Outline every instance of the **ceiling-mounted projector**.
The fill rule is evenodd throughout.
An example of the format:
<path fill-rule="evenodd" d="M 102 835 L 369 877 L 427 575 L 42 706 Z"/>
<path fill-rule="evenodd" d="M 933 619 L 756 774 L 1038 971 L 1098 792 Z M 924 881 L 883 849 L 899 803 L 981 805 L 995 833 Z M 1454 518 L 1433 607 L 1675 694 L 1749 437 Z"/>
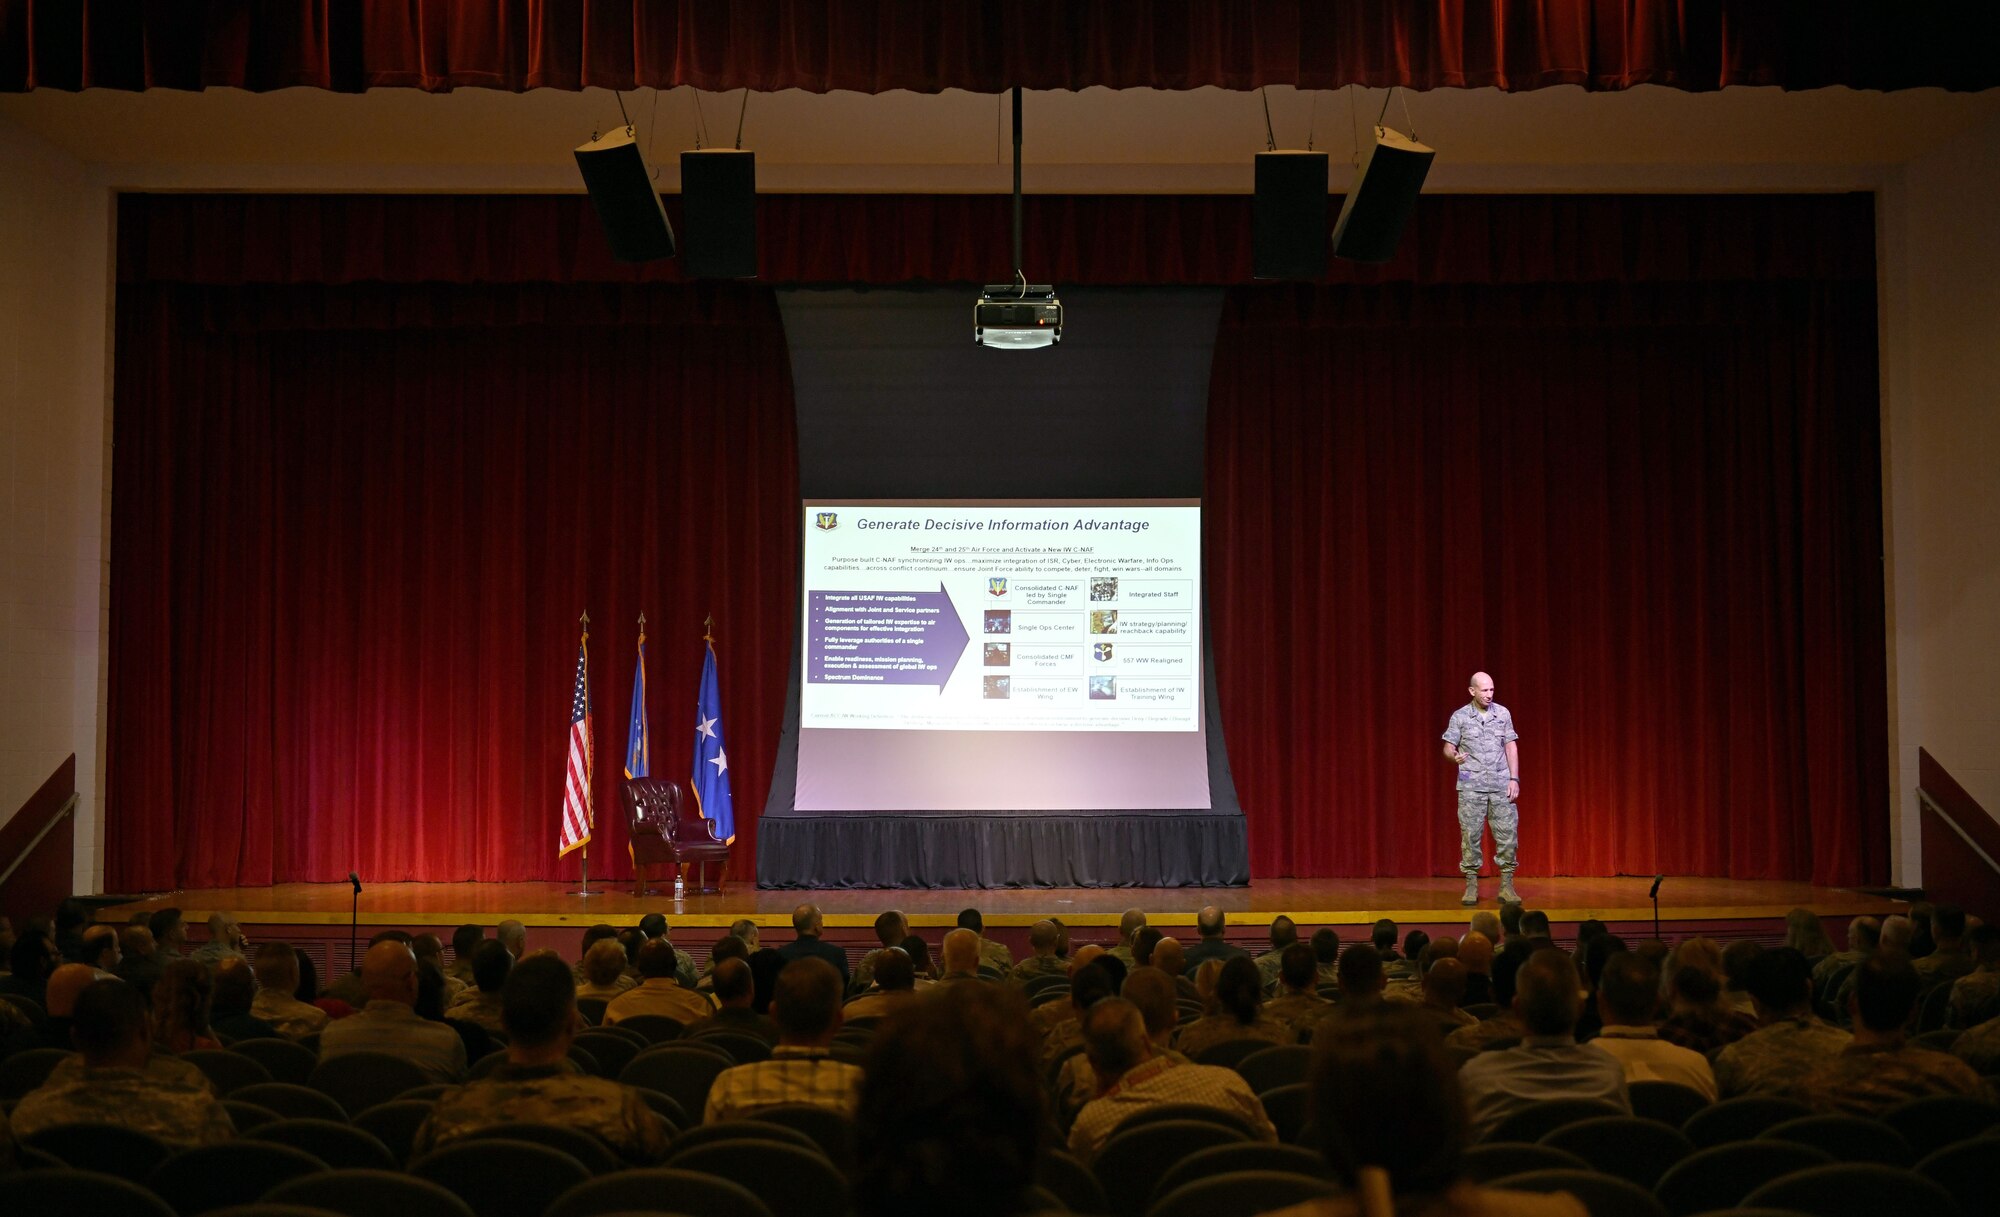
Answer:
<path fill-rule="evenodd" d="M 1062 338 L 1063 308 L 1052 285 L 1008 284 L 986 284 L 975 307 L 974 343 L 998 349 L 1038 349 L 1058 344 Z"/>

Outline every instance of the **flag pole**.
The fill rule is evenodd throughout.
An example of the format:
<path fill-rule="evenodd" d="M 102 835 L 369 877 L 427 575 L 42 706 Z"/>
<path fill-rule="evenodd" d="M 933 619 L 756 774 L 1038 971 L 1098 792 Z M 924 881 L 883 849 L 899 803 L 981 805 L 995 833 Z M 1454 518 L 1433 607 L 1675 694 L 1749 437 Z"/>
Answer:
<path fill-rule="evenodd" d="M 578 848 L 580 871 L 580 887 L 567 893 L 581 897 L 589 897 L 599 894 L 589 888 L 588 865 L 588 840 Z M 589 617 L 587 610 L 580 614 L 580 624 L 582 631 L 582 642 L 587 651 Z M 594 837 L 594 811 L 591 832 Z"/>

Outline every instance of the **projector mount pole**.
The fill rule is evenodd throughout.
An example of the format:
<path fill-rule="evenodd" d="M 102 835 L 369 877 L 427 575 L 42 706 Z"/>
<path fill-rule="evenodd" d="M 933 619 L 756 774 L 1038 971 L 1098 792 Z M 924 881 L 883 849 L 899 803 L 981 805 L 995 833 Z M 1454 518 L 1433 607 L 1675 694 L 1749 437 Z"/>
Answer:
<path fill-rule="evenodd" d="M 1021 171 L 1022 89 L 1017 85 L 1012 90 L 1013 206 L 1012 251 L 1014 268 L 1022 299 L 1026 293 L 1026 281 L 1022 266 L 1022 211 L 1023 207 Z"/>

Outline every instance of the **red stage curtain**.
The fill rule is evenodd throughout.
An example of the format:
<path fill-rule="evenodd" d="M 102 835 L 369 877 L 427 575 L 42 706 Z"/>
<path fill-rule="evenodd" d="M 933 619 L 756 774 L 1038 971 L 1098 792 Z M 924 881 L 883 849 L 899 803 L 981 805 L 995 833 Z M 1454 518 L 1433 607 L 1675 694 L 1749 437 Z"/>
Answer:
<path fill-rule="evenodd" d="M 1208 438 L 1208 577 L 1222 714 L 1258 876 L 1452 874 L 1458 865 L 1452 775 L 1438 739 L 1475 668 L 1490 671 L 1523 736 L 1522 867 L 1526 875 L 1673 872 L 1848 884 L 1886 879 L 1888 843 L 1877 378 L 1872 285 L 1864 282 L 1530 287 L 1410 285 L 1232 289 L 1214 357 Z"/>
<path fill-rule="evenodd" d="M 1697 91 L 1729 86 L 1982 89 L 2000 83 L 1999 24 L 1989 0 L 1890 5 L 1874 0 L 1023 0 L 532 0 L 508 4 L 418 0 L 253 0 L 140 4 L 125 0 L 0 0 L 0 90 L 106 88 L 368 89 L 672 87 L 936 92 L 949 87 L 993 94 L 1015 85 L 1039 89 L 1300 86 L 1496 87 L 1514 92 L 1564 84 L 1609 91 L 1650 83 Z"/>
<path fill-rule="evenodd" d="M 618 804 L 638 613 L 647 613 L 654 772 L 686 778 L 705 615 L 714 614 L 738 829 L 736 875 L 747 879 L 782 713 L 796 597 L 796 432 L 786 346 L 771 292 L 753 287 L 298 287 L 257 292 L 126 283 L 118 297 L 106 881 L 120 890 L 338 880 L 354 867 L 369 881 L 573 879 L 576 863 L 555 858 L 578 613 L 589 610 L 597 756 L 592 876 L 629 876 Z"/>
<path fill-rule="evenodd" d="M 596 282 L 678 282 L 677 259 L 637 267 L 613 261 L 585 196 L 316 196 L 232 195 L 123 195 L 118 218 L 120 280 L 229 284 Z M 1859 195 L 1611 196 L 1422 196 L 1395 259 L 1379 268 L 1329 258 L 1325 282 L 1491 283 L 1830 280 L 1873 281 L 1873 198 Z M 982 282 L 1007 276 L 1012 203 L 1004 196 L 868 196 L 768 195 L 759 197 L 760 278 L 776 283 Z M 1057 285 L 1251 283 L 1251 200 L 1242 196 L 1030 196 L 1025 200 L 1024 249 L 1033 275 Z M 678 195 L 665 200 L 678 225 Z"/>

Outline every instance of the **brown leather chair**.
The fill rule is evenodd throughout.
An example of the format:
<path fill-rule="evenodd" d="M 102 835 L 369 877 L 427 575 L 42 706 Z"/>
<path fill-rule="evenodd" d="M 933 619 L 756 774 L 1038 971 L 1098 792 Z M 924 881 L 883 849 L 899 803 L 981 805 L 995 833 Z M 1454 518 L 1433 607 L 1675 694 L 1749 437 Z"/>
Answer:
<path fill-rule="evenodd" d="M 689 892 L 721 893 L 730 848 L 713 837 L 710 822 L 699 814 L 679 783 L 670 779 L 649 777 L 629 780 L 621 788 L 634 869 L 636 895 L 648 895 L 647 867 L 671 863 L 681 875 L 690 862 L 699 868 L 695 883 L 685 885 Z M 708 878 L 709 863 L 716 864 L 713 886 Z"/>

